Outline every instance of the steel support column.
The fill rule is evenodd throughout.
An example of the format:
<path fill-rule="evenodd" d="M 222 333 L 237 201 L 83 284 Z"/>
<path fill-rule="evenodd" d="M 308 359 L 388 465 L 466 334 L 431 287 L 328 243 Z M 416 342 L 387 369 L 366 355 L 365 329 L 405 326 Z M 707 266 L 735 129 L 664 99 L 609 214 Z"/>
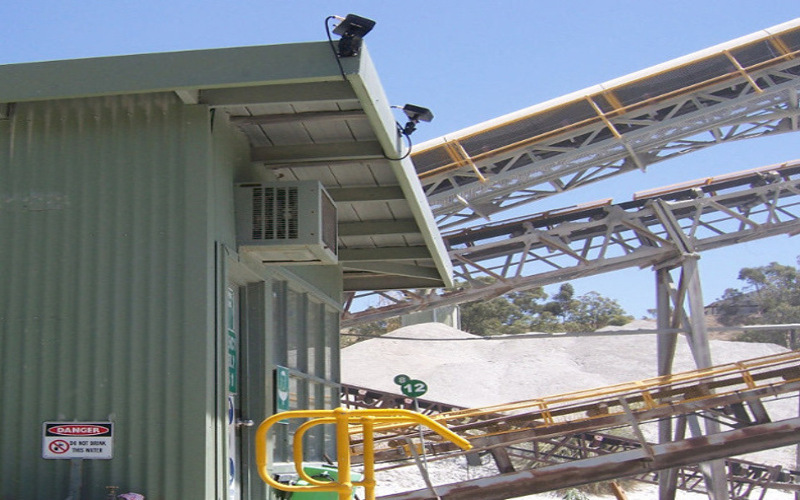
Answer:
<path fill-rule="evenodd" d="M 712 366 L 710 347 L 704 315 L 704 306 L 698 266 L 699 255 L 691 254 L 686 256 L 682 264 L 682 281 L 685 279 L 689 309 L 689 322 L 691 327 L 689 335 L 689 345 L 698 368 L 708 368 Z M 727 500 L 728 494 L 725 466 L 723 459 L 710 462 L 701 463 L 700 467 L 704 475 L 710 500 Z M 717 420 L 706 419 L 706 434 L 715 434 L 720 432 L 720 424 Z M 697 436 L 702 435 L 698 431 Z"/>
<path fill-rule="evenodd" d="M 673 284 L 669 269 L 665 268 L 658 268 L 656 271 L 656 294 L 657 328 L 660 332 L 679 327 L 680 325 L 674 324 L 671 303 L 671 289 Z M 672 373 L 672 365 L 677 343 L 677 334 L 673 333 L 657 333 L 657 350 L 658 376 L 668 375 Z"/>
<path fill-rule="evenodd" d="M 674 314 L 670 320 L 674 327 L 680 320 L 688 330 L 687 340 L 697 368 L 708 368 L 712 366 L 710 348 L 704 316 L 704 307 L 698 265 L 699 255 L 696 250 L 693 240 L 683 230 L 679 222 L 664 200 L 654 200 L 652 205 L 656 215 L 663 225 L 680 259 L 681 277 L 677 294 L 673 294 Z M 728 496 L 724 461 L 716 460 L 712 462 L 701 463 L 700 468 L 703 473 L 709 498 L 713 500 L 726 500 Z M 659 370 L 670 368 L 675 345 L 669 344 L 663 347 L 659 344 L 665 352 L 659 351 Z M 660 483 L 660 495 L 666 495 L 659 500 L 671 500 L 675 496 L 669 497 L 669 473 L 664 483 Z M 706 430 L 709 435 L 720 432 L 719 423 L 713 420 L 706 420 Z M 659 433 L 660 439 L 666 436 L 666 432 L 660 428 Z M 702 433 L 698 429 L 695 438 Z M 670 346 L 673 350 L 670 354 Z"/>
<path fill-rule="evenodd" d="M 682 281 L 685 280 L 688 301 L 690 330 L 689 337 L 689 343 L 697 368 L 707 368 L 712 366 L 710 348 L 704 314 L 704 307 L 698 267 L 699 254 L 686 255 L 682 265 Z"/>
<path fill-rule="evenodd" d="M 656 293 L 657 327 L 660 332 L 673 328 L 673 320 L 670 289 L 672 285 L 672 279 L 668 268 L 657 268 L 656 273 Z M 677 343 L 677 335 L 673 333 L 657 333 L 657 352 L 658 374 L 660 376 L 671 374 L 673 361 Z M 658 475 L 659 495 L 659 500 L 675 500 L 677 488 L 677 469 L 662 470 Z M 666 443 L 672 441 L 672 421 L 669 417 L 659 420 L 659 443 Z"/>

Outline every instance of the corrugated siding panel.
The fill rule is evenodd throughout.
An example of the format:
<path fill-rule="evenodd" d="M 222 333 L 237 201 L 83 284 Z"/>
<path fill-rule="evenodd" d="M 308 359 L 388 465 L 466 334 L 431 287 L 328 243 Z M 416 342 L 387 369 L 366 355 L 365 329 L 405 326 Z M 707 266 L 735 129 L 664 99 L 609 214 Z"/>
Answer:
<path fill-rule="evenodd" d="M 104 485 L 114 485 L 155 498 L 204 498 L 207 487 L 209 427 L 209 389 L 213 384 L 213 308 L 208 306 L 214 254 L 208 240 L 207 169 L 206 116 L 201 108 L 182 106 L 171 94 L 90 99 L 17 105 L 13 119 L 0 122 L 0 387 L 4 403 L 0 409 L 0 498 L 6 500 L 65 498 L 68 494 L 70 461 L 41 459 L 41 425 L 47 420 L 115 421 L 114 460 L 84 461 L 83 488 L 85 498 L 102 498 Z"/>

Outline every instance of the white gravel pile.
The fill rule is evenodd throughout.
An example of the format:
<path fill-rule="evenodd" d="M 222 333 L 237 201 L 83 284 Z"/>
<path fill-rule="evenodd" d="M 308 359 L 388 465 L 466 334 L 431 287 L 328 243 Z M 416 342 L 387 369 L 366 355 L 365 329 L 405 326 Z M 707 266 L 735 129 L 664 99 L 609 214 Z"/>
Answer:
<path fill-rule="evenodd" d="M 483 338 L 437 323 L 405 326 L 385 336 L 349 346 L 342 351 L 342 379 L 344 383 L 399 393 L 394 377 L 401 374 L 427 382 L 429 390 L 422 398 L 468 407 L 495 405 L 653 377 L 657 375 L 655 334 L 572 337 L 544 336 L 540 334 Z M 784 348 L 776 345 L 711 340 L 711 351 L 714 364 L 734 362 L 784 352 Z M 405 467 L 378 476 L 378 495 L 425 487 L 415 467 Z M 487 473 L 474 468 L 466 469 L 463 459 L 444 465 L 441 461 L 431 465 L 434 484 L 452 483 Z M 744 457 L 757 462 L 794 467 L 794 448 L 786 448 Z M 695 366 L 686 342 L 680 338 L 672 372 L 692 370 Z M 778 401 L 768 407 L 774 420 L 797 415 L 796 401 Z M 629 500 L 657 499 L 655 489 L 644 487 L 627 492 Z M 651 322 L 635 321 L 624 329 L 651 329 L 656 326 Z M 771 490 L 765 499 L 791 499 L 791 494 Z M 555 498 L 545 494 L 525 497 L 531 499 Z M 706 498 L 680 492 L 679 498 Z M 598 496 L 592 498 L 613 498 Z"/>

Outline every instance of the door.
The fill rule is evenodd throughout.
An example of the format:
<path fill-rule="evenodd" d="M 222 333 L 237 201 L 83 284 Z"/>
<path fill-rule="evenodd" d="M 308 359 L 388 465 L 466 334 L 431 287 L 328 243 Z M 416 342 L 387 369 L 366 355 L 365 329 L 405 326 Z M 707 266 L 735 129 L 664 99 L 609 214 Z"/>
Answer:
<path fill-rule="evenodd" d="M 225 377 L 227 454 L 227 483 L 229 500 L 241 500 L 242 466 L 241 453 L 241 389 L 241 359 L 239 289 L 237 285 L 229 284 L 226 289 L 225 304 L 225 346 L 226 360 Z"/>

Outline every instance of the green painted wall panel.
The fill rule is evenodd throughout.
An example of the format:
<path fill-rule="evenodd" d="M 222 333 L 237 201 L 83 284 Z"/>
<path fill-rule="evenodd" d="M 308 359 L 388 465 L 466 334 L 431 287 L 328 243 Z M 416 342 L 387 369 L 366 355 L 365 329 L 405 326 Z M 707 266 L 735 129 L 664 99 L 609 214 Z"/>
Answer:
<path fill-rule="evenodd" d="M 108 484 L 152 498 L 224 498 L 227 477 L 224 381 L 225 333 L 220 317 L 227 270 L 242 257 L 235 253 L 233 182 L 267 180 L 268 172 L 252 167 L 247 139 L 221 115 L 212 120 L 207 106 L 185 106 L 171 93 L 16 104 L 12 118 L 0 121 L 0 426 L 0 498 L 7 500 L 66 498 L 70 493 L 70 461 L 42 459 L 42 423 L 46 421 L 114 421 L 114 459 L 85 461 L 81 472 L 84 499 L 103 498 Z M 258 394 L 247 403 L 251 419 L 263 419 L 272 411 L 271 380 L 274 360 L 287 358 L 286 323 L 273 294 L 291 288 L 327 304 L 313 330 L 336 336 L 342 271 L 336 266 L 260 270 L 241 262 L 234 264 L 242 276 L 263 276 L 262 296 L 247 299 L 261 301 L 260 319 L 246 334 L 256 362 L 246 368 L 256 379 L 243 385 Z M 245 484 L 253 499 L 263 497 L 265 489 L 254 475 Z M 333 351 L 325 374 L 337 378 L 338 358 Z M 252 448 L 251 430 L 246 430 L 245 445 Z"/>
<path fill-rule="evenodd" d="M 104 485 L 114 485 L 155 498 L 212 498 L 215 487 L 214 414 L 214 252 L 215 224 L 210 215 L 213 197 L 208 112 L 203 106 L 183 106 L 171 93 L 19 104 L 10 120 L 0 121 L 0 421 L 0 499 L 50 499 L 68 496 L 70 461 L 41 459 L 41 424 L 48 420 L 111 421 L 115 422 L 114 459 L 86 461 L 83 468 L 84 497 L 102 498 Z"/>

